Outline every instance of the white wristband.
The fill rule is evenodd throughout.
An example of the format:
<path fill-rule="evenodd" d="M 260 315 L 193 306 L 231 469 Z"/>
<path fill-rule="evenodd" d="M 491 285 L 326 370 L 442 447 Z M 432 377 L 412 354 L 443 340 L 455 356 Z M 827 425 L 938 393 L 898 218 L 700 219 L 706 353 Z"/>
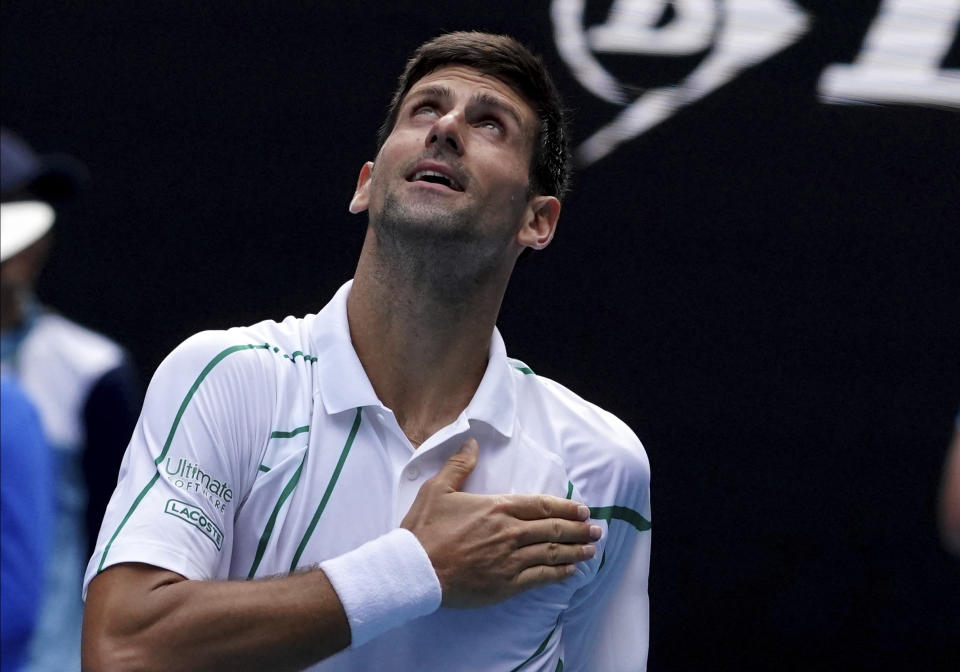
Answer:
<path fill-rule="evenodd" d="M 432 613 L 440 606 L 442 595 L 441 586 L 428 556 L 415 535 L 403 528 L 398 528 L 351 551 L 320 563 L 320 567 L 325 573 L 342 603 L 350 625 L 352 637 L 351 648 L 358 647 L 386 631 L 418 617 Z"/>

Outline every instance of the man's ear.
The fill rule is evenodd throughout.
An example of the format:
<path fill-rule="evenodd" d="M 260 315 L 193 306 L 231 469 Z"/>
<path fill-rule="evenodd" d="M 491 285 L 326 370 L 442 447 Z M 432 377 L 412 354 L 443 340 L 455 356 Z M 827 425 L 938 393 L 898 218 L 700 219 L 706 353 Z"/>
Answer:
<path fill-rule="evenodd" d="M 369 203 L 369 186 L 374 166 L 373 162 L 368 161 L 363 165 L 359 174 L 356 189 L 348 208 L 350 213 L 357 214 L 367 210 Z"/>
<path fill-rule="evenodd" d="M 539 250 L 545 248 L 551 241 L 554 235 L 561 208 L 561 204 L 555 196 L 538 195 L 531 198 L 527 213 L 527 219 L 517 235 L 517 241 L 521 246 Z"/>

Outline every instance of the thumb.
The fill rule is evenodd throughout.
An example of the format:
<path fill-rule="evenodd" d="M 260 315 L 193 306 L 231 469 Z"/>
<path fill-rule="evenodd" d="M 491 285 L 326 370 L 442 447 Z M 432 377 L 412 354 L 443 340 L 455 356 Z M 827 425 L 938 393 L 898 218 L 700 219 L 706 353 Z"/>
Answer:
<path fill-rule="evenodd" d="M 451 456 L 435 477 L 435 480 L 453 491 L 460 490 L 464 482 L 476 466 L 477 462 L 478 444 L 475 439 L 471 438 L 465 441 L 458 452 Z"/>

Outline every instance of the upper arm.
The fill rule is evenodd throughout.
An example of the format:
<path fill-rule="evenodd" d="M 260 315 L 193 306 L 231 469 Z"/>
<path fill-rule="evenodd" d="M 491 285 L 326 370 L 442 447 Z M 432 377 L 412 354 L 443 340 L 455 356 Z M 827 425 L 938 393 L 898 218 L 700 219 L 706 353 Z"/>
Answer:
<path fill-rule="evenodd" d="M 162 362 L 149 386 L 140 416 L 121 466 L 118 484 L 108 507 L 86 575 L 86 582 L 111 565 L 124 562 L 147 562 L 190 578 L 223 578 L 228 570 L 236 508 L 255 473 L 259 453 L 269 434 L 270 417 L 275 405 L 275 393 L 269 377 L 269 370 L 258 357 L 264 352 L 254 344 L 240 343 L 231 332 L 206 332 L 190 338 Z"/>
<path fill-rule="evenodd" d="M 84 638 L 89 634 L 114 631 L 119 632 L 136 629 L 142 619 L 151 617 L 148 611 L 143 608 L 148 597 L 153 590 L 186 580 L 182 575 L 144 563 L 121 563 L 110 567 L 96 576 L 89 584 L 84 619 Z"/>
<path fill-rule="evenodd" d="M 83 620 L 82 645 L 83 669 L 110 669 L 115 667 L 117 657 L 123 657 L 124 643 L 156 621 L 162 615 L 155 611 L 156 603 L 150 599 L 155 591 L 169 585 L 186 580 L 182 575 L 150 565 L 138 563 L 123 563 L 110 567 L 96 576 L 89 584 Z"/>
<path fill-rule="evenodd" d="M 615 551 L 608 545 L 600 570 L 592 582 L 578 591 L 571 605 L 562 617 L 564 643 L 563 650 L 564 669 L 571 672 L 585 670 L 600 672 L 613 672 L 623 670 L 634 672 L 646 669 L 649 632 L 649 603 L 647 585 L 650 551 L 650 536 L 648 532 L 641 535 L 636 533 L 632 544 L 623 544 Z"/>
<path fill-rule="evenodd" d="M 582 470 L 571 475 L 583 499 L 591 508 L 591 516 L 606 523 L 606 537 L 599 569 L 591 582 L 578 590 L 562 617 L 564 644 L 564 669 L 606 672 L 646 670 L 649 630 L 648 578 L 651 544 L 650 471 L 645 452 L 636 437 L 630 434 L 608 444 L 600 451 L 594 450 L 592 460 L 581 460 Z"/>

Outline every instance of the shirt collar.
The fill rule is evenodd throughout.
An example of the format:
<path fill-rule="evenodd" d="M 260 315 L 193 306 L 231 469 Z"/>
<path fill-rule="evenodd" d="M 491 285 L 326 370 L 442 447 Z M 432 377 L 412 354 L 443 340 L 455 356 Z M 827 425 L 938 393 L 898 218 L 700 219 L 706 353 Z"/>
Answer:
<path fill-rule="evenodd" d="M 363 406 L 382 406 L 352 345 L 347 317 L 347 301 L 352 283 L 352 279 L 343 285 L 318 315 L 311 333 L 311 340 L 318 360 L 316 364 L 319 368 L 319 386 L 325 410 L 331 414 Z"/>
<path fill-rule="evenodd" d="M 352 279 L 343 285 L 318 315 L 311 332 L 311 338 L 319 369 L 319 386 L 325 410 L 331 414 L 363 406 L 384 406 L 376 394 L 356 353 L 350 337 L 347 316 L 347 300 L 352 284 Z M 487 368 L 475 394 L 463 413 L 463 418 L 484 422 L 508 438 L 512 435 L 516 406 L 516 392 L 511 366 L 507 358 L 504 342 L 498 330 L 494 328 L 490 342 Z"/>
<path fill-rule="evenodd" d="M 498 329 L 494 327 L 490 343 L 487 368 L 476 392 L 464 412 L 468 420 L 479 420 L 485 422 L 501 434 L 508 438 L 512 436 L 516 411 L 516 401 L 517 395 L 512 367 L 507 358 L 505 345 Z"/>

